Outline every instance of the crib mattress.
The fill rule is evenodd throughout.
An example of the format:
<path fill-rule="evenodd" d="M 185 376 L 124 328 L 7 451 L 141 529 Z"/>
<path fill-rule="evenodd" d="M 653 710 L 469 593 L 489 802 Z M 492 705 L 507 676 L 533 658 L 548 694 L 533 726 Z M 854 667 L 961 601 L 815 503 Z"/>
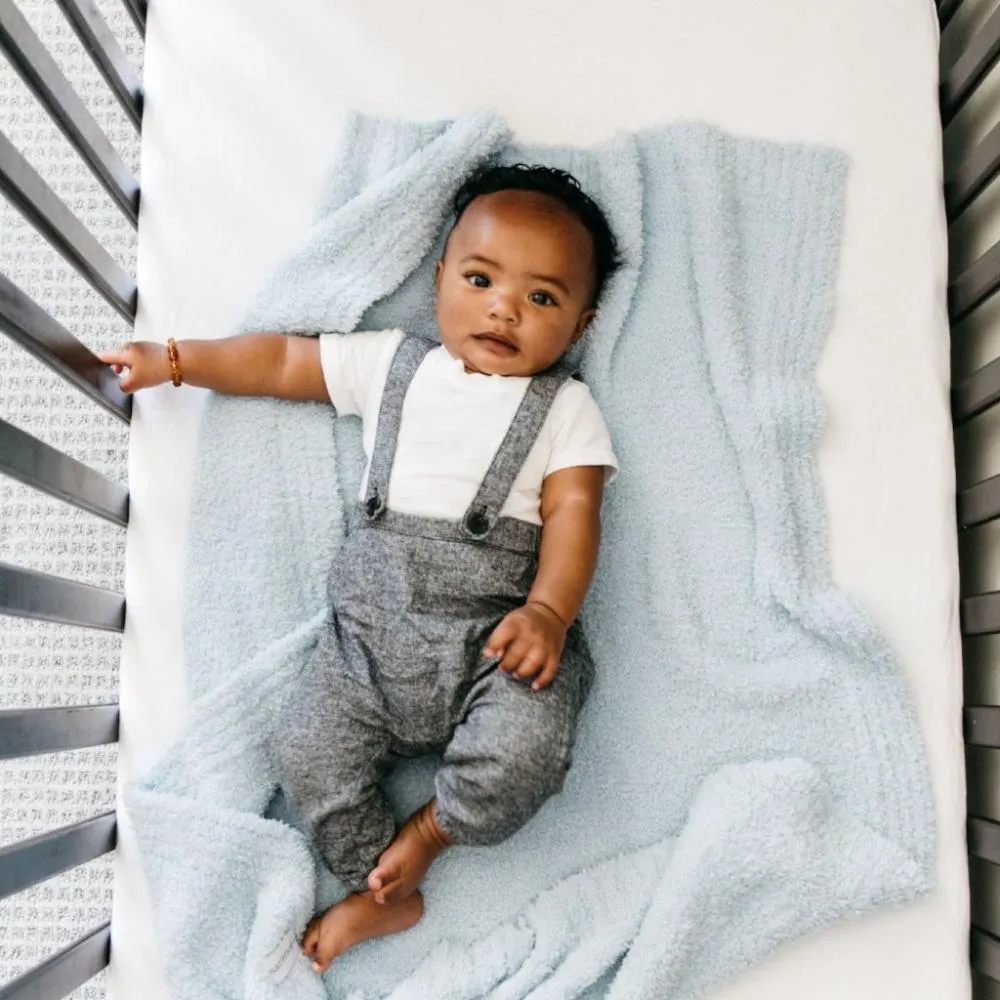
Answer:
<path fill-rule="evenodd" d="M 843 924 L 789 944 L 717 992 L 728 1000 L 754 997 L 873 1000 L 955 1000 L 969 996 L 960 661 L 945 282 L 946 245 L 937 100 L 937 21 L 931 0 L 856 0 L 807 4 L 794 0 L 677 0 L 605 2 L 598 0 L 508 0 L 500 4 L 347 0 L 290 4 L 274 0 L 176 0 L 151 5 L 146 47 L 137 339 L 225 336 L 263 275 L 302 232 L 328 162 L 338 115 L 346 108 L 424 118 L 441 118 L 491 104 L 528 140 L 588 143 L 622 130 L 680 118 L 711 121 L 741 134 L 835 144 L 852 158 L 835 317 L 818 375 L 828 414 L 819 457 L 835 580 L 871 607 L 905 666 L 928 745 L 937 809 L 939 858 L 937 889 L 917 904 Z M 189 495 L 202 391 L 164 387 L 138 397 L 132 428 L 130 469 L 132 498 L 126 573 L 128 616 L 122 655 L 121 782 L 133 780 L 160 756 L 186 719 L 181 599 Z M 109 995 L 114 1000 L 167 1000 L 148 898 L 127 814 L 123 814 L 117 864 Z"/>

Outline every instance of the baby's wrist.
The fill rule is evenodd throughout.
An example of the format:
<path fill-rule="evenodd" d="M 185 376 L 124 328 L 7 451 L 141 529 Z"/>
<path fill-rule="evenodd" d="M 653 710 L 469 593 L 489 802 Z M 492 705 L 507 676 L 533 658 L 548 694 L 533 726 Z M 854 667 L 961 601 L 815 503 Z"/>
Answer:
<path fill-rule="evenodd" d="M 153 387 L 171 380 L 171 371 L 167 346 L 152 342 L 141 342 L 133 345 L 134 356 L 133 365 L 137 385 L 142 388 Z"/>
<path fill-rule="evenodd" d="M 570 624 L 558 611 L 545 601 L 535 598 L 529 598 L 526 602 L 526 606 L 531 607 L 542 612 L 548 617 L 552 618 L 561 625 L 563 629 L 568 629 Z"/>

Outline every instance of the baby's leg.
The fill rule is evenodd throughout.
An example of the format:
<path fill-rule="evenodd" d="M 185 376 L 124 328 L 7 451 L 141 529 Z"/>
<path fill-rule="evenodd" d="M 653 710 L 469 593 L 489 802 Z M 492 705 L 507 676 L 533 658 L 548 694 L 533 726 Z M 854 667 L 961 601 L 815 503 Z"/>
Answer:
<path fill-rule="evenodd" d="M 574 645 L 567 652 L 562 669 L 551 687 L 538 692 L 496 669 L 480 681 L 470 698 L 470 707 L 447 747 L 436 780 L 437 795 L 409 819 L 370 875 L 367 883 L 378 903 L 392 903 L 404 899 L 417 888 L 435 858 L 450 844 L 483 845 L 499 843 L 520 828 L 549 797 L 561 789 L 569 764 L 577 717 L 590 687 L 591 667 L 584 648 Z"/>
<path fill-rule="evenodd" d="M 458 845 L 493 845 L 510 837 L 533 816 L 548 798 L 560 791 L 570 765 L 577 720 L 590 688 L 592 669 L 583 640 L 571 631 L 560 669 L 551 686 L 538 691 L 498 670 L 491 671 L 477 685 L 465 718 L 456 728 L 436 778 L 437 818 L 443 831 Z"/>
<path fill-rule="evenodd" d="M 396 834 L 395 820 L 378 780 L 389 759 L 390 731 L 380 711 L 380 695 L 345 672 L 341 659 L 347 654 L 334 637 L 325 637 L 284 709 L 278 729 L 275 750 L 278 761 L 280 784 L 295 814 L 333 872 L 350 890 L 364 890 L 371 866 Z"/>
<path fill-rule="evenodd" d="M 367 875 L 396 833 L 395 821 L 378 781 L 389 759 L 390 732 L 379 710 L 381 702 L 378 692 L 354 679 L 358 671 L 347 672 L 342 659 L 349 655 L 331 634 L 325 637 L 282 713 L 275 745 L 282 787 L 295 814 L 317 846 L 331 870 L 353 894 L 367 889 Z M 420 918 L 413 906 L 392 915 L 379 914 L 380 922 L 369 919 L 374 905 L 369 899 L 367 906 L 353 895 L 331 909 L 312 925 L 309 938 L 318 971 L 323 971 L 334 957 L 361 940 L 398 930 Z"/>

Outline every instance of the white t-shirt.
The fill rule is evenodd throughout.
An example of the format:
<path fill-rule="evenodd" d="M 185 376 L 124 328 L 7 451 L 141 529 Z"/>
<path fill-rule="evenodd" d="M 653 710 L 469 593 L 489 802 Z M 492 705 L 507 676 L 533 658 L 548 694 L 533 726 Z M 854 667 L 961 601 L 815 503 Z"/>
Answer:
<path fill-rule="evenodd" d="M 475 496 L 530 383 L 530 378 L 466 373 L 462 360 L 453 358 L 443 346 L 431 349 L 415 374 L 405 398 L 387 502 L 388 508 L 406 514 L 457 520 L 464 515 Z M 575 466 L 604 466 L 610 480 L 619 469 L 605 423 L 586 385 L 570 378 L 560 389 L 538 437 L 500 514 L 541 525 L 540 500 L 543 480 L 554 471 Z M 404 332 L 394 331 L 323 335 L 319 338 L 323 375 L 330 398 L 339 415 L 359 415 L 363 420 L 363 446 L 370 465 L 380 403 L 389 368 Z M 360 496 L 364 498 L 368 472 L 366 467 Z"/>

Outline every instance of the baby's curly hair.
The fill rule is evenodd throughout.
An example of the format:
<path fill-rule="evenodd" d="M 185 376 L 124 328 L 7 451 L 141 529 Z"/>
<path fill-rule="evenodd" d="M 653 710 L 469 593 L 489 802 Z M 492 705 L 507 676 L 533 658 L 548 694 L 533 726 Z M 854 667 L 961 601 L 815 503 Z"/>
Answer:
<path fill-rule="evenodd" d="M 518 163 L 511 165 L 488 164 L 479 168 L 465 180 L 456 193 L 453 201 L 454 219 L 452 230 L 470 203 L 480 196 L 507 190 L 521 190 L 541 193 L 559 201 L 580 220 L 591 235 L 594 251 L 595 287 L 591 305 L 596 308 L 609 278 L 623 265 L 616 239 L 603 211 L 591 197 L 585 193 L 576 177 L 566 171 L 546 166 Z"/>

